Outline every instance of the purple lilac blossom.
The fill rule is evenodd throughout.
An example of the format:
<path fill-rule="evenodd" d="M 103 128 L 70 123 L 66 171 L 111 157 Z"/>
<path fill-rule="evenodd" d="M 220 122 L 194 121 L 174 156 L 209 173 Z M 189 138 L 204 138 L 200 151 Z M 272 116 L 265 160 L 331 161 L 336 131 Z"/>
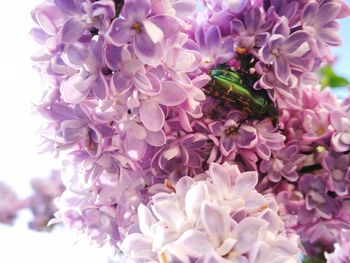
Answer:
<path fill-rule="evenodd" d="M 345 112 L 338 111 L 334 111 L 331 115 L 331 123 L 334 128 L 335 131 L 332 135 L 332 145 L 335 151 L 339 152 L 343 152 L 346 151 L 350 149 L 350 120 L 349 113 Z"/>
<path fill-rule="evenodd" d="M 224 38 L 221 36 L 221 32 L 218 26 L 211 26 L 206 30 L 202 27 L 198 27 L 195 32 L 195 43 L 192 43 L 194 49 L 199 51 L 202 55 L 202 61 L 201 66 L 205 69 L 210 69 L 216 65 L 225 63 L 233 59 L 235 55 L 233 50 L 234 44 L 233 38 L 229 36 Z"/>
<path fill-rule="evenodd" d="M 329 219 L 338 212 L 339 206 L 337 202 L 334 199 L 327 195 L 327 187 L 325 179 L 319 176 L 310 174 L 306 174 L 299 180 L 298 184 L 300 192 L 305 195 L 305 206 L 306 210 L 311 211 L 315 211 L 319 216 L 324 218 Z"/>
<path fill-rule="evenodd" d="M 276 186 L 272 186 L 273 192 L 279 196 L 279 205 L 285 209 L 282 216 L 289 227 L 298 233 L 307 252 L 310 257 L 322 256 L 323 252 L 332 250 L 332 246 L 337 240 L 342 229 L 348 229 L 349 207 L 346 203 L 349 197 L 347 193 L 348 183 L 346 178 L 347 168 L 347 152 L 334 152 L 331 139 L 335 131 L 331 124 L 330 115 L 334 112 L 340 111 L 342 103 L 337 102 L 334 96 L 326 90 L 321 92 L 314 88 L 303 88 L 299 107 L 293 107 L 284 112 L 280 120 L 280 127 L 286 138 L 286 146 L 291 142 L 296 143 L 300 148 L 299 152 L 304 158 L 297 170 L 300 179 L 298 180 L 299 190 L 291 184 L 283 181 Z"/>
<path fill-rule="evenodd" d="M 252 51 L 254 48 L 261 47 L 265 44 L 269 35 L 268 30 L 270 26 L 270 23 L 265 23 L 264 18 L 260 9 L 258 8 L 253 8 L 246 13 L 244 17 L 244 21 L 237 19 L 232 22 L 231 26 L 234 33 L 239 35 L 235 40 L 236 47 L 246 49 Z M 264 28 L 261 27 L 264 26 Z"/>
<path fill-rule="evenodd" d="M 332 245 L 339 240 L 340 234 L 344 229 L 349 229 L 347 208 L 339 206 L 339 201 L 334 199 L 330 200 L 331 197 L 324 192 L 318 192 L 317 186 L 312 188 L 314 189 L 308 191 L 309 199 L 314 199 L 314 201 L 328 198 L 328 202 L 324 203 L 323 207 L 328 206 L 328 212 L 336 212 L 336 214 L 332 214 L 330 213 L 326 215 L 322 212 L 323 216 L 328 218 L 321 217 L 315 205 L 314 209 L 309 206 L 309 210 L 306 206 L 305 198 L 301 192 L 296 189 L 294 185 L 283 182 L 278 188 L 277 201 L 279 205 L 281 217 L 285 223 L 288 230 L 298 234 L 305 250 L 306 254 L 311 258 L 321 257 L 325 251 L 333 251 Z M 318 202 L 318 206 L 322 209 L 322 204 Z M 312 182 L 313 186 L 315 186 L 316 182 Z M 324 185 L 325 180 L 321 179 Z M 308 179 L 313 176 L 308 175 Z M 335 205 L 335 209 L 330 207 Z M 344 206 L 345 202 L 341 205 Z"/>
<path fill-rule="evenodd" d="M 272 151 L 272 157 L 268 160 L 262 160 L 259 168 L 262 173 L 266 173 L 270 181 L 277 182 L 283 178 L 293 182 L 297 181 L 299 176 L 297 172 L 298 169 L 305 158 L 302 154 L 299 153 L 299 148 L 296 144 L 290 143 L 282 149 L 278 151 Z"/>
<path fill-rule="evenodd" d="M 209 124 L 209 128 L 213 135 L 219 138 L 219 144 L 218 146 L 224 156 L 228 156 L 236 153 L 239 148 L 250 149 L 254 148 L 257 143 L 257 136 L 255 128 L 249 125 L 243 124 L 239 126 L 240 122 L 244 117 L 240 111 L 234 111 L 229 114 L 224 122 L 220 121 L 216 121 Z"/>
<path fill-rule="evenodd" d="M 127 233 L 129 229 L 137 220 L 136 209 L 139 204 L 143 202 L 144 195 L 147 194 L 144 190 L 145 185 L 141 170 L 136 168 L 132 169 L 120 168 L 118 178 L 115 177 L 115 171 L 111 170 L 112 174 L 106 173 L 100 174 L 95 180 L 94 184 L 81 182 L 75 182 L 77 178 L 73 178 L 65 183 L 70 185 L 70 189 L 67 189 L 57 201 L 56 203 L 60 210 L 56 214 L 56 218 L 52 220 L 52 223 L 61 222 L 74 229 L 76 229 L 83 233 L 98 245 L 103 245 L 107 243 L 114 245 Z"/>
<path fill-rule="evenodd" d="M 291 69 L 290 65 L 294 63 L 293 58 L 299 58 L 307 52 L 308 44 L 307 46 L 308 34 L 303 31 L 297 31 L 291 34 L 289 29 L 288 22 L 285 17 L 282 17 L 278 23 L 274 26 L 273 31 L 273 35 L 271 35 L 266 44 L 259 50 L 259 54 L 261 61 L 267 64 L 273 64 L 274 72 L 278 80 L 284 84 L 288 84 L 288 80 L 291 74 Z"/>
<path fill-rule="evenodd" d="M 135 53 L 143 62 L 153 66 L 159 65 L 161 59 L 162 59 L 164 51 L 161 42 L 164 38 L 168 37 L 180 30 L 181 26 L 176 17 L 166 14 L 161 14 L 153 16 L 149 16 L 151 9 L 151 4 L 149 0 L 140 0 L 136 1 L 126 1 L 126 2 L 123 8 L 123 18 L 118 18 L 113 21 L 107 33 L 108 40 L 116 46 L 122 46 L 130 42 L 134 45 Z"/>
<path fill-rule="evenodd" d="M 340 37 L 336 33 L 336 31 L 339 27 L 337 23 L 333 20 L 339 15 L 341 4 L 335 1 L 331 1 L 323 3 L 311 2 L 304 7 L 301 19 L 303 29 L 313 37 L 311 43 L 313 52 L 318 56 L 327 54 L 326 45 L 340 45 L 341 41 Z"/>
<path fill-rule="evenodd" d="M 350 156 L 348 153 L 347 155 L 338 153 L 331 152 L 327 154 L 322 163 L 323 168 L 329 173 L 328 182 L 329 190 L 334 192 L 341 196 L 345 196 L 349 194 L 350 178 Z"/>

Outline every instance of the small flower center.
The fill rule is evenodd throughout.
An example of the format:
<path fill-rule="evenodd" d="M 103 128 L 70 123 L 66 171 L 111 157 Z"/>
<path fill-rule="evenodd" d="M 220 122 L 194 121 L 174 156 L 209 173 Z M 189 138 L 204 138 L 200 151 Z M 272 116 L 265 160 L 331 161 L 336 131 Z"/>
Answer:
<path fill-rule="evenodd" d="M 237 129 L 238 128 L 232 125 L 228 127 L 224 130 L 224 131 L 227 136 L 232 135 L 234 135 L 236 133 Z"/>
<path fill-rule="evenodd" d="M 325 130 L 323 127 L 319 127 L 316 132 L 317 132 L 317 133 L 319 136 L 324 134 Z"/>
<path fill-rule="evenodd" d="M 280 51 L 278 47 L 273 47 L 275 48 L 272 48 L 270 52 L 273 56 L 278 57 L 280 55 Z"/>
<path fill-rule="evenodd" d="M 170 180 L 166 179 L 164 183 L 165 186 L 172 192 L 176 193 L 176 191 L 175 187 Z"/>
<path fill-rule="evenodd" d="M 142 31 L 142 27 L 141 24 L 140 24 L 136 22 L 132 24 L 131 28 L 137 32 L 138 33 L 140 33 Z"/>
<path fill-rule="evenodd" d="M 203 59 L 203 63 L 206 64 L 208 64 L 212 62 L 210 57 L 204 57 Z"/>
<path fill-rule="evenodd" d="M 160 255 L 160 259 L 162 263 L 168 263 L 168 261 L 166 257 L 165 253 L 161 253 Z"/>
<path fill-rule="evenodd" d="M 327 151 L 325 150 L 327 149 L 323 146 L 317 146 L 316 149 L 317 152 L 320 153 Z"/>

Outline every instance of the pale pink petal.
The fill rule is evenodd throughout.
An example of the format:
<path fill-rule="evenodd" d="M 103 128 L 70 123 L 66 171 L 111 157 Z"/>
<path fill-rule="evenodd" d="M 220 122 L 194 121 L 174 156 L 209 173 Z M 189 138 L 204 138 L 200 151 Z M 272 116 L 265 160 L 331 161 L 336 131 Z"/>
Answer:
<path fill-rule="evenodd" d="M 152 41 L 154 43 L 158 43 L 162 40 L 164 36 L 163 32 L 160 28 L 150 21 L 149 20 L 145 20 L 144 22 L 143 20 L 143 25 L 145 30 Z"/>
<path fill-rule="evenodd" d="M 245 172 L 241 174 L 238 175 L 235 181 L 235 185 L 234 186 L 233 191 L 237 197 L 241 196 L 241 195 L 254 189 L 256 185 L 258 182 L 258 177 L 257 172 L 253 171 L 248 171 L 250 172 Z"/>
<path fill-rule="evenodd" d="M 201 208 L 201 219 L 204 227 L 208 235 L 213 242 L 213 246 L 217 246 L 221 245 L 226 238 L 226 236 L 229 232 L 230 224 L 230 218 L 226 211 L 220 207 L 211 204 L 204 201 Z"/>
<path fill-rule="evenodd" d="M 268 226 L 268 222 L 264 220 L 257 218 L 249 217 L 242 220 L 235 229 L 235 233 L 237 237 L 237 242 L 235 246 L 235 250 L 237 254 L 242 254 L 246 253 L 250 250 L 252 245 L 256 242 L 264 235 L 266 230 Z"/>
<path fill-rule="evenodd" d="M 151 238 L 153 235 L 151 228 L 153 224 L 154 224 L 157 222 L 155 218 L 151 212 L 145 205 L 141 204 L 140 205 L 137 210 L 138 214 L 139 222 L 140 229 L 143 234 Z"/>
<path fill-rule="evenodd" d="M 144 156 L 145 152 L 146 152 L 147 146 L 146 142 L 144 140 L 140 140 L 136 138 L 129 135 L 127 135 L 124 144 L 125 150 L 128 156 L 133 159 L 135 160 L 139 160 Z"/>
<path fill-rule="evenodd" d="M 115 19 L 110 26 L 108 30 L 105 35 L 107 40 L 117 46 L 122 46 L 131 41 L 132 38 L 134 34 L 133 30 L 131 28 L 131 24 L 128 22 L 124 20 L 120 19 Z"/>
<path fill-rule="evenodd" d="M 72 43 L 76 41 L 81 37 L 84 32 L 86 28 L 86 27 L 85 23 L 84 23 L 78 19 L 72 18 L 65 23 L 62 29 L 61 38 L 62 42 L 65 43 Z"/>
<path fill-rule="evenodd" d="M 147 135 L 145 139 L 148 144 L 158 147 L 163 146 L 166 142 L 166 136 L 163 130 L 155 131 L 157 132 L 149 131 L 148 130 L 146 131 Z"/>
<path fill-rule="evenodd" d="M 187 97 L 186 92 L 179 84 L 173 81 L 163 81 L 162 84 L 161 90 L 159 95 L 157 98 L 160 104 L 168 106 L 175 106 L 180 104 L 185 101 Z"/>
<path fill-rule="evenodd" d="M 225 168 L 223 166 L 216 163 L 211 163 L 209 169 L 209 174 L 211 178 L 214 185 L 215 186 L 219 189 L 222 189 L 223 191 L 231 186 L 232 183 L 230 177 L 227 172 Z"/>
<path fill-rule="evenodd" d="M 192 257 L 199 258 L 205 254 L 212 249 L 212 244 L 210 240 L 208 239 L 207 235 L 202 232 L 201 232 L 194 230 L 188 230 L 182 234 L 178 241 L 180 244 L 184 245 L 184 250 Z"/>
<path fill-rule="evenodd" d="M 165 118 L 163 111 L 159 105 L 157 104 L 159 103 L 151 102 L 144 102 L 140 104 L 140 116 L 141 120 L 147 129 L 154 132 L 158 131 L 162 128 L 164 124 Z"/>

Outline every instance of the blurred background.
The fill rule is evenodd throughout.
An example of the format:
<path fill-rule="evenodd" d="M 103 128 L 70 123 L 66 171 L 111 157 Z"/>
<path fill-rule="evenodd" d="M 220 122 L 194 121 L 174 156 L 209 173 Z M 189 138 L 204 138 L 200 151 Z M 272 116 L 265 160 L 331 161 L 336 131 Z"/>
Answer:
<path fill-rule="evenodd" d="M 52 173 L 52 169 L 58 167 L 49 154 L 38 154 L 39 137 L 37 131 L 39 120 L 32 116 L 31 108 L 40 100 L 44 85 L 41 81 L 38 74 L 32 68 L 33 64 L 30 60 L 30 56 L 38 49 L 38 45 L 32 40 L 28 33 L 33 25 L 30 15 L 30 10 L 41 1 L 37 0 L 26 1 L 22 0 L 0 0 L 0 9 L 2 13 L 0 17 L 1 32 L 0 55 L 0 76 L 2 93 L 0 107 L 0 119 L 1 123 L 0 134 L 1 169 L 0 181 L 4 181 L 15 189 L 21 199 L 34 193 L 30 185 L 32 178 L 37 177 L 46 178 Z M 0 225 L 0 262 L 9 263 L 33 262 L 40 263 L 46 262 L 55 263 L 77 263 L 108 262 L 106 255 L 112 256 L 113 251 L 91 247 L 88 243 L 83 241 L 76 243 L 77 237 L 74 233 L 62 227 L 55 228 L 51 233 L 43 232 L 38 232 L 28 229 L 27 223 L 31 220 L 32 215 L 30 211 L 23 210 L 15 221 L 13 226 Z M 343 45 L 338 48 L 332 50 L 337 58 L 334 68 L 335 73 L 350 80 L 350 18 L 340 20 L 341 29 L 340 33 L 343 38 Z M 343 88 L 334 90 L 340 97 L 348 94 L 348 89 Z M 346 1 L 350 4 L 350 0 Z"/>

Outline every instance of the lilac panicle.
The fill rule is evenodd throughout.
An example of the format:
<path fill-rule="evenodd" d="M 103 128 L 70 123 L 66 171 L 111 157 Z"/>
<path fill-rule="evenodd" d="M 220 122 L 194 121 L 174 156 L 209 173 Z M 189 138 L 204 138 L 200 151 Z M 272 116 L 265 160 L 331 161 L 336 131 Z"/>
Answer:
<path fill-rule="evenodd" d="M 26 202 L 28 207 L 31 211 L 33 215 L 33 220 L 29 224 L 29 228 L 36 230 L 47 230 L 49 226 L 48 224 L 50 220 L 54 218 L 54 214 L 56 213 L 58 209 L 56 205 L 54 204 L 54 200 L 62 194 L 65 189 L 61 179 L 61 173 L 55 169 L 48 178 L 35 178 L 31 181 L 31 185 L 35 193 L 27 199 Z"/>
<path fill-rule="evenodd" d="M 168 262 L 172 261 L 191 262 L 298 262 L 297 232 L 310 256 L 317 253 L 309 249 L 310 245 L 322 244 L 328 249 L 333 246 L 342 229 L 349 228 L 350 212 L 348 201 L 349 197 L 349 114 L 348 99 L 341 103 L 326 89 L 322 92 L 314 73 L 323 65 L 333 61 L 329 48 L 340 44 L 336 19 L 349 16 L 350 10 L 343 0 L 311 1 L 282 0 L 253 1 L 247 0 L 233 1 L 203 0 L 201 9 L 195 8 L 199 1 L 189 0 L 125 0 L 118 15 L 115 8 L 119 1 L 105 0 L 46 0 L 31 12 L 36 26 L 30 33 L 42 47 L 33 57 L 39 72 L 49 87 L 37 110 L 47 120 L 42 135 L 47 141 L 46 146 L 64 159 L 63 179 L 66 189 L 57 202 L 58 210 L 55 221 L 62 221 L 102 246 L 108 242 L 125 253 L 124 262 Z M 242 71 L 252 83 L 248 88 L 252 94 L 267 94 L 263 101 L 276 108 L 276 115 L 255 108 L 249 103 L 240 108 L 234 103 L 206 96 L 205 87 L 211 79 L 211 69 L 222 65 Z M 44 195 L 40 182 L 37 190 Z M 240 102 L 246 98 L 236 98 Z"/>
<path fill-rule="evenodd" d="M 20 208 L 20 203 L 16 193 L 15 192 L 11 187 L 3 182 L 0 182 L 0 195 L 1 199 L 0 204 L 0 223 L 9 225 L 13 224 L 14 220 L 16 219 L 17 213 Z"/>
<path fill-rule="evenodd" d="M 61 195 L 64 190 L 64 187 L 61 180 L 59 171 L 53 170 L 49 177 L 34 177 L 31 181 L 31 185 L 33 192 L 31 195 L 23 198 L 18 197 L 16 192 L 11 187 L 0 181 L 0 195 L 1 199 L 0 206 L 0 223 L 12 225 L 17 217 L 21 210 L 28 209 L 32 214 L 32 219 L 28 223 L 28 227 L 37 231 L 49 230 L 50 229 L 48 224 L 50 220 L 54 218 L 54 214 L 58 209 L 54 203 L 54 200 Z"/>

